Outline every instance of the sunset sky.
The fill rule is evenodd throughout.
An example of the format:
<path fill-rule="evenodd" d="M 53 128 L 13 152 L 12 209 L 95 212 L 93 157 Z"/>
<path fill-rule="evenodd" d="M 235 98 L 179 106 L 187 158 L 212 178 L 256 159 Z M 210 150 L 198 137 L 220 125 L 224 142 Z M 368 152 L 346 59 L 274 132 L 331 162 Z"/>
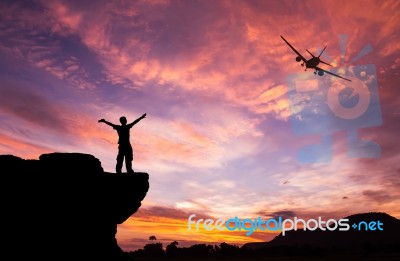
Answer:
<path fill-rule="evenodd" d="M 339 218 L 356 213 L 378 211 L 400 218 L 400 76 L 400 1 L 266 1 L 260 0 L 238 1 L 170 1 L 166 0 L 118 1 L 57 1 L 0 1 L 0 154 L 12 154 L 23 158 L 36 159 L 43 153 L 60 152 L 78 152 L 92 154 L 100 160 L 105 171 L 114 172 L 118 136 L 112 128 L 97 121 L 102 118 L 117 124 L 120 116 L 125 115 L 130 122 L 147 112 L 147 117 L 131 129 L 131 142 L 134 149 L 133 168 L 137 171 L 150 173 L 150 188 L 140 210 L 118 228 L 117 239 L 120 246 L 127 251 L 143 247 L 152 234 L 165 246 L 176 239 L 181 247 L 200 242 L 215 244 L 222 242 L 241 244 L 246 242 L 271 240 L 276 234 L 259 231 L 248 238 L 244 232 L 187 232 L 187 219 L 193 212 L 198 218 L 263 217 L 286 216 L 304 218 L 326 217 Z M 375 65 L 378 85 L 382 124 L 360 130 L 358 136 L 381 144 L 380 158 L 348 158 L 345 130 L 336 132 L 333 137 L 333 156 L 331 161 L 323 163 L 303 163 L 298 156 L 300 147 L 319 142 L 318 124 L 307 126 L 317 134 L 299 136 L 294 132 L 292 119 L 304 109 L 297 100 L 295 111 L 288 95 L 288 75 L 296 74 L 327 79 L 304 70 L 295 60 L 296 56 L 280 37 L 282 35 L 308 59 L 307 49 L 315 54 L 327 44 L 326 54 L 321 58 L 337 67 L 361 66 L 369 63 Z M 338 35 L 347 35 L 346 52 L 342 58 Z M 369 43 L 373 50 L 352 63 L 352 59 Z M 336 69 L 322 64 L 324 69 Z"/>

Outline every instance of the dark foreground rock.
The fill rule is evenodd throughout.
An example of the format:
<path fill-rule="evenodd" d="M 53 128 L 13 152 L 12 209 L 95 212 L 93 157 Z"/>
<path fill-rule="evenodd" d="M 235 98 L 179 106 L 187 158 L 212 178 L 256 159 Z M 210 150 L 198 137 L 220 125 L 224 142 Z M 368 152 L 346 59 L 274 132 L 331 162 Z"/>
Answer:
<path fill-rule="evenodd" d="M 26 160 L 10 155 L 0 155 L 0 166 L 2 182 L 3 197 L 2 201 L 3 229 L 8 232 L 3 234 L 3 251 L 3 255 L 12 255 L 6 260 L 21 260 L 25 258 L 43 260 L 68 260 L 64 258 L 74 260 L 122 260 L 130 260 L 128 256 L 121 250 L 116 241 L 117 224 L 121 224 L 138 210 L 149 188 L 148 173 L 121 174 L 105 173 L 99 160 L 92 155 L 76 153 L 53 153 L 40 156 L 39 160 Z"/>

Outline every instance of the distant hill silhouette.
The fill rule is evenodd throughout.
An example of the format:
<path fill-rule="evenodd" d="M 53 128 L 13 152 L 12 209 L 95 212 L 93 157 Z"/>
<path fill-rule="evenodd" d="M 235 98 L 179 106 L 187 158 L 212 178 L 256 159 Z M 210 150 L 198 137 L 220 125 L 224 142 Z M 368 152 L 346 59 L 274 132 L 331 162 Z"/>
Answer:
<path fill-rule="evenodd" d="M 100 161 L 92 155 L 77 153 L 52 153 L 39 156 L 39 160 L 26 160 L 10 155 L 0 155 L 0 163 L 3 191 L 8 190 L 2 200 L 2 214 L 6 221 L 2 225 L 7 228 L 7 233 L 2 237 L 8 242 L 1 248 L 12 254 L 10 260 L 25 258 L 43 260 L 83 260 L 132 260 L 129 256 L 119 248 L 115 237 L 117 230 L 117 225 L 122 223 L 138 210 L 149 188 L 148 173 L 139 173 L 118 175 L 104 172 Z"/>
<path fill-rule="evenodd" d="M 365 213 L 348 216 L 348 224 L 351 225 L 362 221 L 369 222 L 378 220 L 383 223 L 383 231 L 359 231 L 352 228 L 348 231 L 325 231 L 321 230 L 309 231 L 297 230 L 299 231 L 288 231 L 285 236 L 279 235 L 269 242 L 255 243 L 248 243 L 240 247 L 236 245 L 231 245 L 224 242 L 218 245 L 202 244 L 197 244 L 187 247 L 179 247 L 179 241 L 173 241 L 164 248 L 162 243 L 155 243 L 147 244 L 141 249 L 136 250 L 129 253 L 134 259 L 151 261 L 164 260 L 243 260 L 251 261 L 262 260 L 294 260 L 298 261 L 321 260 L 342 260 L 340 261 L 349 260 L 353 261 L 358 260 L 380 260 L 378 261 L 400 260 L 400 243 L 398 239 L 399 232 L 400 227 L 399 220 L 385 213 Z"/>
<path fill-rule="evenodd" d="M 336 252 L 351 252 L 356 253 L 372 251 L 379 252 L 396 252 L 400 255 L 400 242 L 399 238 L 400 232 L 400 220 L 393 217 L 385 213 L 373 212 L 369 213 L 365 213 L 352 215 L 347 217 L 350 225 L 364 221 L 368 222 L 380 220 L 383 224 L 383 231 L 359 231 L 352 228 L 348 231 L 323 231 L 319 229 L 312 231 L 305 231 L 301 229 L 296 231 L 286 231 L 285 236 L 279 235 L 269 242 L 262 242 L 248 243 L 242 246 L 244 249 L 253 250 L 262 250 L 266 252 L 270 251 L 279 247 L 307 247 L 323 249 L 329 249 Z"/>
<path fill-rule="evenodd" d="M 325 231 L 321 230 L 309 231 L 297 230 L 299 231 L 288 231 L 285 236 L 279 235 L 269 242 L 255 243 L 248 243 L 240 247 L 236 245 L 231 245 L 224 242 L 218 245 L 202 244 L 195 244 L 189 247 L 179 247 L 179 241 L 174 241 L 167 245 L 165 249 L 161 243 L 154 243 L 145 245 L 142 249 L 135 250 L 129 253 L 134 259 L 151 261 L 164 260 L 244 260 L 250 261 L 263 260 L 294 260 L 298 261 L 321 260 L 331 261 L 336 260 L 346 261 L 365 260 L 394 261 L 400 260 L 400 241 L 398 240 L 400 229 L 400 220 L 397 219 L 385 213 L 365 213 L 348 216 L 348 224 L 351 225 L 362 221 L 369 222 L 378 220 L 384 224 L 382 231 L 359 231 L 352 228 L 348 231 Z"/>

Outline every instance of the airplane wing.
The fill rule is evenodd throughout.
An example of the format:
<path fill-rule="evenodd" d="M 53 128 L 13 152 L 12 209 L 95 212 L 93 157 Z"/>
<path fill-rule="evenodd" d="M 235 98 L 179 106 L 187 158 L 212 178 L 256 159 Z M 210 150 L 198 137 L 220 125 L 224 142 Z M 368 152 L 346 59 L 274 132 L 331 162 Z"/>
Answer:
<path fill-rule="evenodd" d="M 307 62 L 307 60 L 293 47 L 281 34 L 281 37 L 294 52 L 301 58 L 303 62 Z"/>
<path fill-rule="evenodd" d="M 348 81 L 352 81 L 351 80 L 338 75 L 323 69 L 318 67 L 316 67 L 314 68 L 318 71 L 323 71 L 323 72 L 331 75 L 337 77 L 341 78 Z"/>

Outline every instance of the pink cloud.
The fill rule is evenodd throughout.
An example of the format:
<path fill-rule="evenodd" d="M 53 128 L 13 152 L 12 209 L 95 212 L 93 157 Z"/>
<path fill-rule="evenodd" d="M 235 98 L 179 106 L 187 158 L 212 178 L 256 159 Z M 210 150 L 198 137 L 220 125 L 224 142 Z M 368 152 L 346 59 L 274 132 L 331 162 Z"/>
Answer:
<path fill-rule="evenodd" d="M 139 234 L 132 235 L 135 222 L 124 228 L 123 244 L 130 245 L 128 238 L 143 236 L 152 228 L 148 222 L 160 216 L 183 220 L 179 210 L 203 209 L 207 215 L 238 212 L 254 214 L 274 204 L 268 212 L 292 211 L 304 216 L 318 215 L 341 216 L 352 211 L 379 210 L 399 215 L 398 202 L 398 128 L 398 46 L 399 17 L 394 11 L 399 5 L 397 1 L 358 1 L 338 3 L 331 1 L 306 1 L 293 5 L 292 1 L 197 2 L 154 1 L 91 3 L 85 6 L 64 1 L 44 2 L 46 13 L 15 5 L 3 4 L 0 12 L 7 25 L 2 32 L 1 51 L 28 63 L 42 73 L 39 81 L 45 85 L 18 89 L 1 84 L 0 115 L 21 128 L 11 129 L 2 124 L 0 136 L 0 152 L 32 157 L 56 149 L 72 151 L 77 150 L 95 154 L 111 172 L 114 168 L 117 139 L 115 131 L 97 123 L 100 115 L 110 120 L 118 119 L 121 113 L 136 115 L 144 108 L 152 110 L 145 122 L 137 126 L 132 137 L 135 165 L 150 172 L 153 182 L 146 204 L 176 204 L 176 209 L 148 209 Z M 348 33 L 346 61 L 353 57 L 369 42 L 373 47 L 373 51 L 355 64 L 373 63 L 377 66 L 384 126 L 360 131 L 361 137 L 378 141 L 382 148 L 382 159 L 361 161 L 347 158 L 344 136 L 334 146 L 335 153 L 333 162 L 325 166 L 315 165 L 300 166 L 292 154 L 298 147 L 319 140 L 319 136 L 295 137 L 288 121 L 293 109 L 299 111 L 303 108 L 298 103 L 292 109 L 287 96 L 286 76 L 291 73 L 302 73 L 302 68 L 294 61 L 295 55 L 280 38 L 282 34 L 303 54 L 306 48 L 313 52 L 326 44 L 335 66 L 341 66 L 338 34 Z M 27 129 L 36 142 L 30 142 L 24 134 Z M 307 84 L 299 88 L 304 90 L 314 86 Z M 163 231 L 163 238 L 169 239 L 167 231 Z M 173 193 L 164 189 L 174 186 Z M 326 212 L 327 206 L 336 210 Z M 186 233 L 181 240 L 190 238 Z M 36 87 L 38 92 L 28 92 Z M 67 86 L 76 87 L 72 92 Z M 127 89 L 121 92 L 120 85 Z"/>
<path fill-rule="evenodd" d="M 205 17 L 199 17 L 199 23 L 191 22 L 200 33 L 196 35 L 184 28 L 178 19 L 172 19 L 168 12 L 172 3 L 155 7 L 140 4 L 129 6 L 109 2 L 106 10 L 102 9 L 88 16 L 85 12 L 71 15 L 72 8 L 60 3 L 48 6 L 57 14 L 56 19 L 82 37 L 83 42 L 98 54 L 101 62 L 105 68 L 108 79 L 113 83 L 123 84 L 129 88 L 142 88 L 151 81 L 163 85 L 171 85 L 188 90 L 197 90 L 203 92 L 211 92 L 241 106 L 250 108 L 254 113 L 271 114 L 281 119 L 288 119 L 288 103 L 284 101 L 286 97 L 280 95 L 267 105 L 261 104 L 257 97 L 279 83 L 270 80 L 271 75 L 279 70 L 278 74 L 283 76 L 289 72 L 298 70 L 298 64 L 291 62 L 294 55 L 278 36 L 283 34 L 290 38 L 292 43 L 301 50 L 315 48 L 313 40 L 317 32 L 319 41 L 315 44 L 322 46 L 327 42 L 330 47 L 328 51 L 338 57 L 337 33 L 348 33 L 348 27 L 359 23 L 360 18 L 375 17 L 365 21 L 365 28 L 385 23 L 388 31 L 393 31 L 395 23 L 390 13 L 384 11 L 395 3 L 387 3 L 383 8 L 373 2 L 348 4 L 338 6 L 324 0 L 315 6 L 307 2 L 303 5 L 304 12 L 295 12 L 293 7 L 287 7 L 287 15 L 282 10 L 286 3 L 224 3 L 213 6 L 214 12 Z M 359 42 L 365 42 L 366 31 L 356 31 L 350 36 L 349 52 L 353 53 L 362 45 L 354 41 L 360 36 Z M 172 46 L 172 55 L 154 56 L 160 37 L 166 37 L 165 47 Z M 151 24 L 159 20 L 176 28 L 173 30 L 166 28 L 171 35 L 161 33 Z M 323 11 L 316 15 L 315 19 L 322 23 L 308 23 L 306 18 L 316 9 Z M 142 9 L 152 11 L 130 23 L 123 21 L 122 16 L 128 21 L 140 14 Z M 127 30 L 128 35 L 118 34 L 110 29 L 118 26 Z M 380 7 L 383 15 L 376 16 L 370 11 Z M 228 20 L 218 14 L 225 12 L 232 17 Z M 119 14 L 122 19 L 114 19 L 113 13 Z M 174 36 L 183 40 L 182 44 L 175 41 Z M 165 13 L 153 13 L 159 8 Z M 137 32 L 134 30 L 138 25 L 141 29 Z M 275 26 L 270 26 L 277 21 L 281 21 Z M 323 31 L 320 24 L 326 24 Z M 386 32 L 382 37 L 389 36 Z M 275 13 L 270 10 L 280 10 Z M 78 20 L 81 26 L 76 26 Z M 197 45 L 193 42 L 203 43 Z"/>

